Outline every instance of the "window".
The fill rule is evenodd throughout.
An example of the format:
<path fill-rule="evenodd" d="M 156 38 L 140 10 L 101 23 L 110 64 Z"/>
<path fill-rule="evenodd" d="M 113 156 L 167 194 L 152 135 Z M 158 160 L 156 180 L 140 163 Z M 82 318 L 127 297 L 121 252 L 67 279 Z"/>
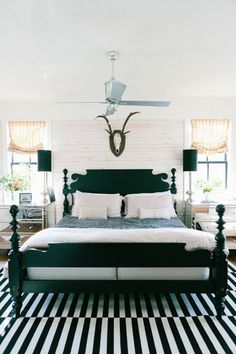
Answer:
<path fill-rule="evenodd" d="M 220 154 L 216 154 L 208 155 L 198 154 L 198 170 L 195 176 L 195 179 L 201 178 L 205 181 L 208 181 L 217 180 L 221 181 L 221 185 L 223 188 L 227 188 L 228 167 L 227 154 L 228 153 L 218 153 Z"/>
<path fill-rule="evenodd" d="M 37 166 L 37 155 L 36 153 L 28 154 L 21 153 L 21 154 L 14 152 L 9 152 L 10 170 L 11 175 L 18 176 L 23 176 L 25 181 L 25 187 L 27 191 L 32 192 L 32 188 L 34 184 L 34 179 L 36 178 Z"/>
<path fill-rule="evenodd" d="M 196 119 L 192 121 L 192 146 L 198 150 L 198 169 L 193 178 L 194 183 L 196 188 L 203 191 L 207 189 L 212 191 L 215 190 L 215 193 L 227 188 L 228 170 L 228 158 L 227 154 L 228 148 L 228 138 L 230 121 L 227 119 Z"/>
<path fill-rule="evenodd" d="M 9 137 L 8 146 L 8 176 L 11 175 L 13 179 L 9 179 L 15 182 L 10 184 L 10 185 L 14 186 L 12 190 L 12 195 L 14 191 L 24 191 L 31 192 L 33 196 L 33 203 L 41 202 L 42 196 L 40 195 L 43 188 L 43 184 L 42 175 L 37 173 L 37 150 L 44 148 L 44 143 L 46 126 L 46 122 L 42 121 L 8 121 L 8 139 Z"/>

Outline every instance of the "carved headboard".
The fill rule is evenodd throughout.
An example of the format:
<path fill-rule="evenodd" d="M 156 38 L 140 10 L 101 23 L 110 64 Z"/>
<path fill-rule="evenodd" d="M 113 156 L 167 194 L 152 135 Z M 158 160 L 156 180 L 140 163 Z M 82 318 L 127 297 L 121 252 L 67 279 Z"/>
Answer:
<path fill-rule="evenodd" d="M 104 193 L 108 194 L 119 193 L 124 196 L 124 195 L 134 193 L 144 193 L 161 192 L 170 190 L 172 194 L 176 194 L 177 190 L 175 182 L 176 178 L 175 176 L 176 168 L 171 168 L 171 185 L 166 181 L 168 177 L 167 173 L 153 174 L 153 170 L 149 169 L 100 169 L 88 170 L 85 175 L 77 173 L 71 174 L 72 183 L 68 184 L 68 169 L 63 169 L 64 177 L 64 184 L 63 193 L 65 198 L 64 201 L 64 210 L 63 215 L 71 214 L 71 210 L 73 205 L 73 194 L 77 191 L 93 193 Z M 72 202 L 69 202 L 69 195 L 72 195 Z"/>

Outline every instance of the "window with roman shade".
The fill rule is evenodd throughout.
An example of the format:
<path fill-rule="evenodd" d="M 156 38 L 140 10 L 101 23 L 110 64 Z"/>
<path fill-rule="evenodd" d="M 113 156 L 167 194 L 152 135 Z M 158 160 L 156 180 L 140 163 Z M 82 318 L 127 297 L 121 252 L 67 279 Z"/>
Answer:
<path fill-rule="evenodd" d="M 10 140 L 8 150 L 13 152 L 20 153 L 33 153 L 40 149 L 43 149 L 43 143 L 45 134 L 46 122 L 44 121 L 9 121 L 8 124 L 9 136 Z"/>
<path fill-rule="evenodd" d="M 191 147 L 197 149 L 199 154 L 205 154 L 207 155 L 211 154 L 226 153 L 228 150 L 228 136 L 230 121 L 229 119 L 196 119 L 191 121 L 192 125 L 192 143 Z"/>
<path fill-rule="evenodd" d="M 192 144 L 191 146 L 198 150 L 198 165 L 197 172 L 194 176 L 195 182 L 199 180 L 205 181 L 216 181 L 221 183 L 221 187 L 227 188 L 228 178 L 228 154 L 227 154 L 229 146 L 229 135 L 230 119 L 196 119 L 191 121 L 192 125 Z"/>

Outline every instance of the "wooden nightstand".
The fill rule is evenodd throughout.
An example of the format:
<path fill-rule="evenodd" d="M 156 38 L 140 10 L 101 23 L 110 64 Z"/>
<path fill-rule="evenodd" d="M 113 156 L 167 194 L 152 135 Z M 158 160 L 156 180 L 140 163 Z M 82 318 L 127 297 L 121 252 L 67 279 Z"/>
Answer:
<path fill-rule="evenodd" d="M 213 233 L 217 233 L 217 229 L 214 230 L 215 222 L 218 218 L 216 212 L 215 214 L 215 209 L 219 202 L 214 202 L 204 203 L 194 201 L 190 202 L 185 200 L 185 208 L 184 221 L 186 226 L 190 228 L 200 228 L 204 231 L 208 231 Z M 223 218 L 226 223 L 224 233 L 226 235 L 226 239 L 227 245 L 230 250 L 236 250 L 236 202 L 222 202 L 225 206 L 226 210 L 225 214 Z"/>
<path fill-rule="evenodd" d="M 19 226 L 18 231 L 21 237 L 20 243 L 22 244 L 30 237 L 37 232 L 43 229 L 54 225 L 55 221 L 55 208 L 54 203 L 49 203 L 45 205 L 20 205 L 19 208 L 20 210 L 18 216 Z M 9 249 L 10 245 L 9 240 L 12 233 L 9 223 L 12 219 L 9 210 L 11 205 L 0 205 L 0 250 Z"/>

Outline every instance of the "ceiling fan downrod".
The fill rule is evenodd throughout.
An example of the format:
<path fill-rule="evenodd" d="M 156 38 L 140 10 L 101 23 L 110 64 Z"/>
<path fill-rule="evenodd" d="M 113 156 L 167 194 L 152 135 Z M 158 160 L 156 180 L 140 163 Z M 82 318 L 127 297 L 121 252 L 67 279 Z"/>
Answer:
<path fill-rule="evenodd" d="M 106 55 L 109 60 L 111 61 L 112 65 L 112 75 L 111 80 L 114 80 L 115 76 L 114 78 L 114 63 L 117 59 L 118 61 L 119 56 L 119 52 L 118 51 L 110 50 L 112 51 L 108 51 Z"/>

